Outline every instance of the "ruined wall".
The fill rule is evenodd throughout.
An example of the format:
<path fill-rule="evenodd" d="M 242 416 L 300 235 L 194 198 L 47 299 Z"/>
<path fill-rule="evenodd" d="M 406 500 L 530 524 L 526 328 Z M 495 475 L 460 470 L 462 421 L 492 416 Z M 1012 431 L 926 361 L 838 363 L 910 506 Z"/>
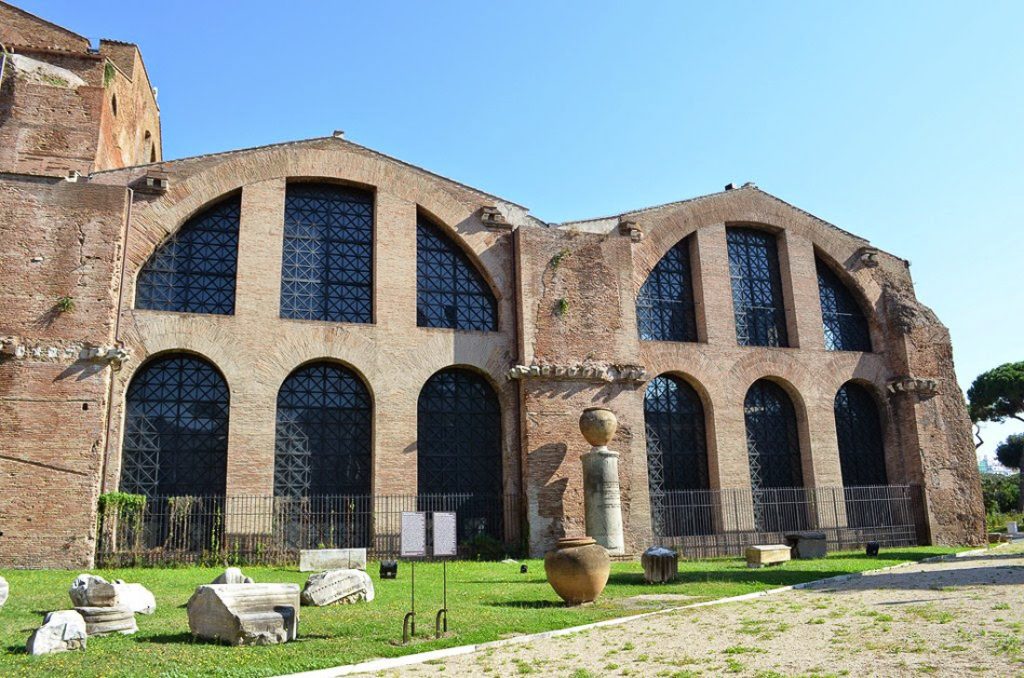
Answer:
<path fill-rule="evenodd" d="M 11 51 L 0 87 L 0 171 L 62 177 L 75 170 L 81 174 L 160 160 L 161 156 L 159 112 L 139 51 L 134 45 L 102 40 L 99 54 L 88 52 L 88 41 L 0 3 L 0 39 Z M 12 26 L 4 26 L 4 18 L 13 20 Z"/>
<path fill-rule="evenodd" d="M 111 344 L 114 329 L 120 250 L 127 194 L 123 188 L 43 179 L 0 177 L 0 281 L 0 306 L 5 310 L 0 317 L 0 508 L 0 567 L 90 567 L 95 544 L 95 514 L 106 434 L 105 425 L 111 366 L 87 358 L 89 348 Z"/>
<path fill-rule="evenodd" d="M 644 549 L 650 540 L 650 520 L 646 481 L 646 460 L 641 388 L 635 368 L 639 350 L 631 288 L 630 241 L 617 235 L 566 232 L 552 229 L 523 228 L 517 234 L 521 289 L 523 366 L 534 370 L 518 379 L 524 414 L 522 437 L 530 547 L 533 554 L 541 554 L 562 536 L 584 534 L 583 485 L 580 455 L 591 450 L 579 431 L 578 420 L 585 407 L 604 406 L 615 412 L 620 426 L 609 448 L 619 453 L 619 471 L 627 554 Z"/>
<path fill-rule="evenodd" d="M 0 41 L 7 45 L 31 45 L 49 49 L 81 52 L 89 48 L 88 39 L 44 20 L 4 2 L 0 2 Z"/>

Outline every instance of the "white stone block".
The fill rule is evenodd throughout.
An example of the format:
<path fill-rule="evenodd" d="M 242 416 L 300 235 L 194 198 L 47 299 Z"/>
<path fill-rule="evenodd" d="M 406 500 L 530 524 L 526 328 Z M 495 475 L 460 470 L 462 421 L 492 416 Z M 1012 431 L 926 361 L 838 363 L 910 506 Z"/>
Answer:
<path fill-rule="evenodd" d="M 73 610 L 52 611 L 46 614 L 43 625 L 34 631 L 27 641 L 26 648 L 29 655 L 41 655 L 72 650 L 85 650 L 87 643 L 87 634 L 85 621 L 79 613 Z"/>
<path fill-rule="evenodd" d="M 302 604 L 316 606 L 322 606 L 334 604 L 348 604 L 364 601 L 368 602 L 374 600 L 374 588 L 370 576 L 364 571 L 353 569 L 337 569 L 310 575 L 301 595 Z"/>
<path fill-rule="evenodd" d="M 347 549 L 318 549 L 300 550 L 300 561 L 299 568 L 301 572 L 312 572 L 336 569 L 353 569 L 366 570 L 367 550 L 363 548 L 349 548 Z"/>
<path fill-rule="evenodd" d="M 230 584 L 198 586 L 187 605 L 190 630 L 194 636 L 234 645 L 261 645 L 287 642 L 296 639 L 299 617 L 300 597 L 298 584 L 250 584 L 242 586 Z"/>
<path fill-rule="evenodd" d="M 127 634 L 134 634 L 138 630 L 134 614 L 128 607 L 76 607 L 75 611 L 79 613 L 85 622 L 87 636 L 101 636 L 116 633 Z"/>
<path fill-rule="evenodd" d="M 247 576 L 237 567 L 228 567 L 225 571 L 210 583 L 215 585 L 226 584 L 250 584 L 255 583 L 253 579 Z"/>
<path fill-rule="evenodd" d="M 68 591 L 74 607 L 124 607 L 134 612 L 145 614 L 152 614 L 156 608 L 155 596 L 141 584 L 127 583 L 122 580 L 107 582 L 104 578 L 89 574 L 81 574 L 74 581 Z"/>
<path fill-rule="evenodd" d="M 0 576 L 0 608 L 1 610 L 9 596 L 9 586 L 7 580 Z"/>

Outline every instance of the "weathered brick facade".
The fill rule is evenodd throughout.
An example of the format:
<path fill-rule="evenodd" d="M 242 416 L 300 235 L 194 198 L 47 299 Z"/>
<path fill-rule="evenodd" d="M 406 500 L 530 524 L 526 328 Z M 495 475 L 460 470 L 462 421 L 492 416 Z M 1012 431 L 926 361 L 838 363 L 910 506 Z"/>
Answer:
<path fill-rule="evenodd" d="M 851 379 L 872 387 L 882 409 L 888 482 L 922 486 L 921 536 L 934 543 L 976 543 L 984 536 L 980 488 L 963 400 L 954 375 L 948 332 L 916 299 L 906 262 L 751 186 L 604 219 L 552 226 L 535 219 L 524 208 L 335 137 L 160 162 L 159 113 L 136 46 L 104 41 L 94 54 L 84 39 L 0 2 L 0 40 L 15 54 L 71 71 L 84 83 L 77 86 L 57 70 L 33 75 L 9 60 L 0 95 L 0 340 L 0 566 L 85 566 L 94 556 L 97 495 L 119 487 L 125 394 L 134 375 L 153 356 L 170 352 L 198 353 L 214 364 L 230 386 L 227 493 L 266 496 L 273 492 L 276 397 L 282 381 L 299 366 L 319 358 L 341 362 L 360 374 L 374 402 L 372 487 L 375 494 L 416 493 L 417 398 L 426 379 L 446 366 L 466 366 L 486 376 L 501 402 L 504 490 L 522 497 L 531 550 L 539 554 L 558 537 L 583 526 L 580 454 L 588 449 L 576 426 L 581 409 L 598 403 L 615 410 L 627 551 L 636 554 L 652 541 L 644 419 L 645 382 L 667 372 L 693 384 L 704 402 L 711 488 L 750 487 L 743 399 L 750 384 L 764 376 L 784 386 L 797 408 L 804 485 L 814 487 L 842 485 L 833 404 L 837 389 Z M 366 188 L 374 192 L 373 323 L 355 324 L 281 319 L 279 311 L 284 202 L 288 181 L 314 179 Z M 161 243 L 202 207 L 238 191 L 242 195 L 234 314 L 222 316 L 140 310 L 134 304 L 138 272 Z M 416 214 L 427 214 L 464 248 L 498 299 L 498 330 L 486 333 L 417 326 Z M 790 348 L 737 346 L 725 227 L 749 224 L 777 234 Z M 665 252 L 690 233 L 698 342 L 641 341 L 637 329 L 636 294 Z M 828 261 L 869 311 L 872 352 L 825 350 L 814 257 Z M 123 363 L 89 354 L 94 347 L 122 347 L 131 357 Z M 70 170 L 83 174 L 74 183 L 64 180 Z"/>

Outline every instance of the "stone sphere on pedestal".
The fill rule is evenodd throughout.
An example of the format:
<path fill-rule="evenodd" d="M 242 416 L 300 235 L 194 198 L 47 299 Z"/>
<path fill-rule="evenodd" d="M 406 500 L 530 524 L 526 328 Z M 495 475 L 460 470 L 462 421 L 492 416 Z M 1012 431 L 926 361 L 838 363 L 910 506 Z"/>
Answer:
<path fill-rule="evenodd" d="M 581 432 L 587 441 L 594 447 L 606 447 L 613 437 L 617 429 L 617 418 L 611 410 L 601 407 L 591 407 L 584 410 L 579 421 L 579 425 Z"/>

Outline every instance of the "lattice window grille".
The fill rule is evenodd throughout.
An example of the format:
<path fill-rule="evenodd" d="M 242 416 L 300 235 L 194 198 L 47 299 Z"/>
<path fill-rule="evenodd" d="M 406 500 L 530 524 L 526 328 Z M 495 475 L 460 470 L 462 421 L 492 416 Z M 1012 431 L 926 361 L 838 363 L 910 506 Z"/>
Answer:
<path fill-rule="evenodd" d="M 847 383 L 839 389 L 835 398 L 834 408 L 843 483 L 845 487 L 887 485 L 887 477 L 882 429 L 877 404 L 868 390 L 859 384 Z"/>
<path fill-rule="evenodd" d="M 320 184 L 293 184 L 287 188 L 285 213 L 280 312 L 282 318 L 361 323 L 372 323 L 372 259 L 374 220 L 373 194 L 352 188 Z"/>
<path fill-rule="evenodd" d="M 825 345 L 828 350 L 843 351 L 861 351 L 868 352 L 872 350 L 868 323 L 856 299 L 836 273 L 824 263 L 819 258 L 816 262 Z"/>
<path fill-rule="evenodd" d="M 697 335 L 690 255 L 689 238 L 685 238 L 671 248 L 652 270 L 637 296 L 637 315 L 639 335 L 642 340 L 678 341 L 697 341 Z"/>
<path fill-rule="evenodd" d="M 767 380 L 759 380 L 750 387 L 746 396 L 744 409 L 755 525 L 761 530 L 766 529 L 768 521 L 764 513 L 765 498 L 770 490 L 780 488 L 794 488 L 803 486 L 799 438 L 795 409 L 789 397 L 779 385 Z"/>
<path fill-rule="evenodd" d="M 234 313 L 238 237 L 240 214 L 240 196 L 226 199 L 188 220 L 184 225 L 156 250 L 140 271 L 136 287 L 136 308 L 152 310 L 230 315 Z"/>
<path fill-rule="evenodd" d="M 366 387 L 355 373 L 343 366 L 331 363 L 317 363 L 300 368 L 286 379 L 279 391 L 277 402 L 275 449 L 275 495 L 286 497 L 369 494 L 371 486 L 372 403 Z"/>
<path fill-rule="evenodd" d="M 488 284 L 461 248 L 437 226 L 420 216 L 417 223 L 417 325 L 423 327 L 437 327 L 466 330 L 497 331 L 497 302 Z"/>
<path fill-rule="evenodd" d="M 741 228 L 728 228 L 727 239 L 737 337 L 738 344 L 746 346 L 774 346 L 783 347 L 788 345 L 788 336 L 780 273 L 776 239 L 774 235 L 753 229 Z"/>
<path fill-rule="evenodd" d="M 162 495 L 189 496 L 222 495 L 225 489 L 229 408 L 229 394 L 226 382 L 210 364 L 194 356 L 177 354 L 158 358 L 143 366 L 133 379 L 126 394 L 126 408 L 122 463 L 121 491 L 152 496 Z"/>

